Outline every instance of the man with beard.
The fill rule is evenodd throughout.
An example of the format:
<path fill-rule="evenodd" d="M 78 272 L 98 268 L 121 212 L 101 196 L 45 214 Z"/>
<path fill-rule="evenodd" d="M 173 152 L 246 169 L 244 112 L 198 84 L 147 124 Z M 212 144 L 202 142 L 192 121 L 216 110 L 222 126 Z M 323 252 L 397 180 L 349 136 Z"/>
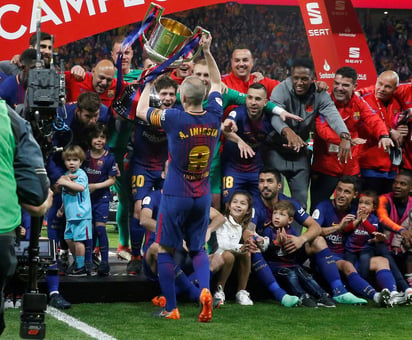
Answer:
<path fill-rule="evenodd" d="M 359 138 L 359 130 L 363 127 L 373 135 L 378 147 L 388 153 L 390 146 L 395 146 L 389 136 L 389 130 L 379 116 L 372 111 L 368 104 L 354 93 L 357 83 L 357 73 L 355 69 L 351 67 L 341 67 L 336 72 L 334 82 L 332 89 L 332 98 L 351 135 L 351 151 L 352 157 L 345 163 L 339 162 L 337 156 L 339 149 L 340 138 L 330 127 L 323 116 L 319 115 L 316 119 L 316 131 L 314 135 L 314 147 L 311 180 L 311 200 L 312 210 L 320 202 L 329 198 L 333 192 L 339 179 L 343 175 L 355 176 L 360 177 L 359 157 L 361 145 L 365 140 Z"/>
<path fill-rule="evenodd" d="M 265 248 L 263 238 L 258 236 L 256 240 L 256 232 L 261 235 L 265 225 L 271 222 L 274 204 L 280 200 L 289 200 L 294 206 L 296 211 L 293 217 L 297 223 L 307 228 L 306 232 L 298 236 L 288 235 L 283 245 L 283 250 L 287 253 L 292 253 L 297 252 L 296 257 L 300 259 L 300 263 L 304 262 L 308 256 L 312 256 L 317 266 L 319 271 L 330 287 L 333 293 L 333 299 L 337 302 L 347 304 L 353 304 L 366 303 L 366 300 L 358 298 L 351 293 L 347 291 L 340 277 L 336 264 L 324 238 L 319 236 L 321 231 L 319 224 L 311 216 L 307 214 L 304 208 L 294 199 L 286 196 L 281 193 L 281 181 L 280 174 L 276 169 L 270 168 L 262 168 L 259 174 L 259 184 L 260 198 L 254 201 L 255 216 L 251 219 L 254 225 L 244 232 L 243 238 L 250 244 L 252 242 L 256 243 L 255 251 L 252 255 L 252 269 L 260 281 L 264 283 L 276 298 L 278 287 L 272 283 L 276 282 L 270 269 L 260 250 Z"/>
<path fill-rule="evenodd" d="M 40 32 L 40 49 L 41 57 L 44 63 L 44 67 L 49 68 L 52 55 L 52 38 L 50 34 L 45 32 Z M 10 62 L 6 60 L 0 62 L 0 72 L 1 72 L 7 75 L 15 75 L 19 72 L 22 65 L 21 55 L 14 55 Z M 30 37 L 29 48 L 37 50 L 37 32 Z"/>
<path fill-rule="evenodd" d="M 226 120 L 233 120 L 236 132 L 223 132 L 225 139 L 222 156 L 223 166 L 223 200 L 225 204 L 234 193 L 240 190 L 245 190 L 255 197 L 259 196 L 258 185 L 258 174 L 260 169 L 263 165 L 261 146 L 265 139 L 266 135 L 270 130 L 270 121 L 265 118 L 263 110 L 267 102 L 266 88 L 262 84 L 254 83 L 247 89 L 246 101 L 245 105 L 238 106 L 237 108 L 230 112 Z"/>

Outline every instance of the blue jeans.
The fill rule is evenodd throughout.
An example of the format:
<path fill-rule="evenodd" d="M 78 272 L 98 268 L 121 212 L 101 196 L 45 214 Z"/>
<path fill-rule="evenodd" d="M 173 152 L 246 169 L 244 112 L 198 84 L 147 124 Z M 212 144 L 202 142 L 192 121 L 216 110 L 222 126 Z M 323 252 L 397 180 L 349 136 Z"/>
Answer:
<path fill-rule="evenodd" d="M 308 294 L 316 298 L 318 298 L 327 293 L 313 278 L 309 273 L 300 266 L 297 265 L 293 267 L 278 267 L 274 268 L 271 266 L 272 271 L 279 283 L 281 287 L 285 289 L 289 293 L 296 296 L 301 297 L 306 294 Z"/>
<path fill-rule="evenodd" d="M 374 254 L 374 249 L 370 248 L 355 253 L 346 251 L 345 250 L 344 259 L 352 263 L 357 269 L 362 278 L 367 279 L 369 275 L 370 260 L 371 258 Z"/>

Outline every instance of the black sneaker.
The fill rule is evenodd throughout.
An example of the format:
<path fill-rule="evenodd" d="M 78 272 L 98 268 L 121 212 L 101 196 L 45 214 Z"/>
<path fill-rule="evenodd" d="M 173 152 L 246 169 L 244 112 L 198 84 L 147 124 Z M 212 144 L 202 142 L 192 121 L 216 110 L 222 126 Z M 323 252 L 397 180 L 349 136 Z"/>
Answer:
<path fill-rule="evenodd" d="M 68 276 L 77 277 L 82 277 L 87 276 L 87 272 L 84 266 L 80 268 L 77 268 L 73 269 L 73 271 L 68 274 Z"/>
<path fill-rule="evenodd" d="M 94 253 L 92 254 L 93 268 L 94 269 L 98 269 L 99 265 L 100 267 L 101 261 L 99 257 L 98 254 Z"/>
<path fill-rule="evenodd" d="M 127 273 L 130 275 L 135 275 L 141 272 L 142 268 L 142 261 L 140 256 L 136 257 L 132 257 L 132 258 L 127 264 Z"/>
<path fill-rule="evenodd" d="M 68 309 L 71 307 L 71 303 L 70 303 L 66 300 L 63 297 L 60 293 L 56 293 L 52 295 L 49 300 L 49 305 L 58 309 Z"/>
<path fill-rule="evenodd" d="M 300 298 L 301 305 L 306 307 L 313 308 L 318 308 L 318 306 L 316 302 L 310 295 L 306 294 Z"/>
<path fill-rule="evenodd" d="M 108 276 L 110 273 L 110 267 L 108 263 L 104 262 L 102 262 L 99 266 L 97 270 L 97 274 L 100 276 Z"/>
<path fill-rule="evenodd" d="M 336 305 L 333 299 L 326 293 L 327 294 L 323 294 L 319 299 L 318 298 L 317 305 L 321 307 L 332 308 L 336 307 Z"/>

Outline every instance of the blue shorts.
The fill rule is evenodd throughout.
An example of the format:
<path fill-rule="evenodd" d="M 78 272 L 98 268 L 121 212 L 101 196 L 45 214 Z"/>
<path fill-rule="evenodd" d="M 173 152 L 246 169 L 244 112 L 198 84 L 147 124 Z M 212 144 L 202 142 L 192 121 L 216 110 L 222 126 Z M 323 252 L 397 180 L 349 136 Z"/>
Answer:
<path fill-rule="evenodd" d="M 164 180 L 161 175 L 163 171 L 151 171 L 137 165 L 135 165 L 132 170 L 131 182 L 132 188 L 132 193 L 133 201 L 141 200 L 146 196 L 153 190 L 162 189 Z"/>
<path fill-rule="evenodd" d="M 83 241 L 92 239 L 92 221 L 87 219 L 83 220 L 79 220 L 67 221 L 64 236 L 64 240 Z"/>
<path fill-rule="evenodd" d="M 109 198 L 108 196 L 104 196 L 96 201 L 92 201 L 92 218 L 94 223 L 98 222 L 107 223 L 108 219 L 109 211 Z"/>
<path fill-rule="evenodd" d="M 202 249 L 205 244 L 205 238 L 207 229 L 209 222 L 209 216 L 211 204 L 211 193 L 201 197 L 184 197 L 174 196 L 163 194 L 160 206 L 156 229 L 156 242 L 163 246 L 167 246 L 175 249 L 181 247 L 184 239 L 189 250 L 194 251 L 198 251 Z"/>
<path fill-rule="evenodd" d="M 249 192 L 254 198 L 259 196 L 260 194 L 258 187 L 258 180 L 259 176 L 258 172 L 246 172 L 244 173 L 235 171 L 227 166 L 223 171 L 223 190 L 222 188 L 223 196 L 223 202 L 227 203 L 233 194 L 235 192 L 241 190 Z"/>
<path fill-rule="evenodd" d="M 343 260 L 344 260 L 344 254 L 342 253 L 343 254 L 339 253 L 335 253 L 331 252 L 332 256 L 332 258 L 331 259 L 336 261 Z"/>

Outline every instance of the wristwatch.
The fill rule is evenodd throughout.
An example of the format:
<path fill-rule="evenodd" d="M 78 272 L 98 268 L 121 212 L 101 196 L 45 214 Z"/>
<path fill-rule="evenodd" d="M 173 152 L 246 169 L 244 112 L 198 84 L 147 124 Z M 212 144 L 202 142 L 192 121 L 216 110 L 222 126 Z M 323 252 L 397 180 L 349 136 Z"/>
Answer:
<path fill-rule="evenodd" d="M 349 141 L 351 141 L 351 137 L 349 133 L 343 132 L 340 134 L 340 138 L 343 139 L 345 139 Z"/>

